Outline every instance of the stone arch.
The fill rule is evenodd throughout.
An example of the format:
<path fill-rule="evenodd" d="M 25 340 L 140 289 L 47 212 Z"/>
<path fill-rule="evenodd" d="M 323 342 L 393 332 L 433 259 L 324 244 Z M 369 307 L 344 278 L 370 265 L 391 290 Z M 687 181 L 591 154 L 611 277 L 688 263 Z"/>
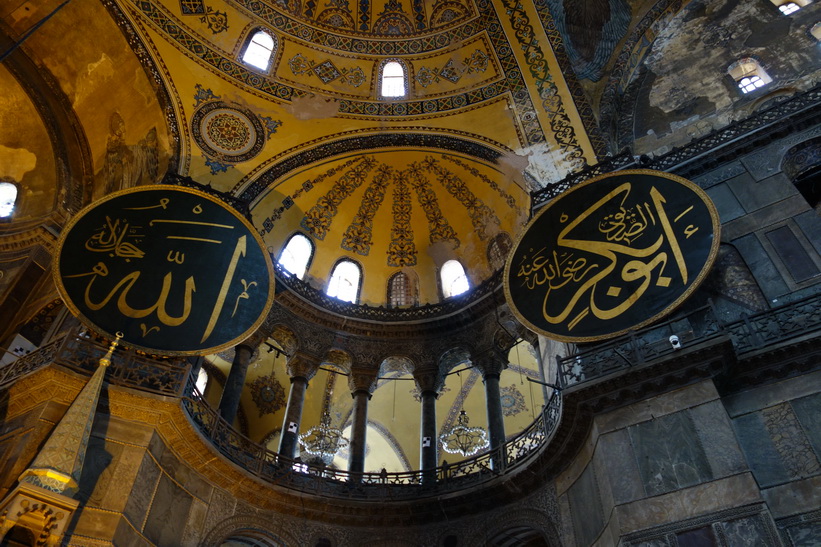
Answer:
<path fill-rule="evenodd" d="M 484 529 L 480 529 L 464 544 L 469 545 L 487 545 L 491 546 L 500 545 L 519 544 L 523 543 L 509 543 L 511 539 L 530 537 L 534 539 L 540 538 L 544 545 L 551 547 L 562 545 L 555 525 L 547 514 L 541 511 L 516 507 L 489 521 L 490 526 Z M 524 543 L 528 545 L 539 545 L 539 543 Z M 501 541 L 505 539 L 508 543 Z"/>
<path fill-rule="evenodd" d="M 781 161 L 781 170 L 787 176 L 811 207 L 817 211 L 821 210 L 821 137 L 817 137 L 802 142 L 790 148 L 785 152 Z"/>
<path fill-rule="evenodd" d="M 258 540 L 263 539 L 270 542 L 270 546 L 287 546 L 300 544 L 295 538 L 286 532 L 287 527 L 284 523 L 275 519 L 252 515 L 234 515 L 218 523 L 202 537 L 201 545 L 219 546 L 230 539 L 236 537 L 250 538 Z"/>

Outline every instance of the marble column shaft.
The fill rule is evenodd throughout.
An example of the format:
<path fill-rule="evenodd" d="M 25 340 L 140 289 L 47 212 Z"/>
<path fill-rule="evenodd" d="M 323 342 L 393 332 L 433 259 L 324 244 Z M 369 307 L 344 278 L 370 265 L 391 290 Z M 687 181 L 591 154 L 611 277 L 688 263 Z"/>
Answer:
<path fill-rule="evenodd" d="M 490 445 L 491 449 L 499 448 L 505 442 L 504 419 L 501 402 L 500 385 L 500 375 L 496 373 L 485 373 L 484 380 L 486 395 L 486 402 Z"/>
<path fill-rule="evenodd" d="M 283 423 L 279 449 L 279 453 L 283 456 L 293 459 L 295 457 L 300 426 L 306 391 L 309 383 L 308 379 L 302 376 L 295 376 L 291 378 L 291 384 L 289 396 Z M 290 425 L 295 423 L 295 427 Z"/>
<path fill-rule="evenodd" d="M 253 352 L 253 348 L 244 344 L 238 344 L 235 348 L 235 355 L 219 404 L 219 412 L 222 418 L 232 425 L 237 415 L 240 403 L 241 394 L 244 388 L 247 369 Z"/>
<path fill-rule="evenodd" d="M 366 451 L 366 438 L 368 415 L 368 404 L 371 394 L 368 390 L 362 389 L 358 389 L 351 394 L 354 400 L 352 420 L 353 420 L 349 453 L 348 470 L 355 473 L 360 473 L 364 472 L 364 467 Z"/>
<path fill-rule="evenodd" d="M 421 428 L 420 451 L 420 468 L 423 470 L 431 470 L 436 468 L 438 461 L 438 440 L 436 426 L 436 401 L 437 395 L 435 391 L 426 390 L 421 392 Z M 424 440 L 427 436 L 430 440 L 429 446 L 424 446 Z"/>

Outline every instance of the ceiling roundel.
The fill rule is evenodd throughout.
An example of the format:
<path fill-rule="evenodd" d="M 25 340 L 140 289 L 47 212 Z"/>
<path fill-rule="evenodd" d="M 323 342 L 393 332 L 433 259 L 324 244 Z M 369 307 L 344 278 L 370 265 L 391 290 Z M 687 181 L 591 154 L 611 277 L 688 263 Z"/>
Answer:
<path fill-rule="evenodd" d="M 205 102 L 194 113 L 192 120 L 192 135 L 195 141 L 204 152 L 220 157 L 225 161 L 235 163 L 249 160 L 259 154 L 265 142 L 265 136 L 262 123 L 252 112 L 234 107 L 218 101 Z"/>

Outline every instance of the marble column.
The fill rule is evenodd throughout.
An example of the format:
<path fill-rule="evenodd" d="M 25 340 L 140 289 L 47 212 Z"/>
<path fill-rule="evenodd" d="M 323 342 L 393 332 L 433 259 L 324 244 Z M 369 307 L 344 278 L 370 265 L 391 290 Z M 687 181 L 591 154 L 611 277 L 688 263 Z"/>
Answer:
<path fill-rule="evenodd" d="M 321 360 L 303 353 L 297 353 L 289 359 L 286 368 L 290 378 L 291 384 L 289 396 L 282 428 L 279 449 L 279 454 L 291 459 L 295 458 L 306 391 L 310 380 L 317 372 Z"/>
<path fill-rule="evenodd" d="M 244 343 L 236 345 L 234 359 L 220 400 L 218 409 L 221 416 L 228 424 L 232 425 L 237 415 L 239 407 L 241 395 L 244 387 L 247 369 L 254 351 L 253 347 Z"/>
<path fill-rule="evenodd" d="M 485 387 L 486 403 L 490 449 L 494 450 L 502 446 L 505 442 L 504 419 L 501 402 L 500 385 L 500 375 L 506 364 L 501 357 L 494 352 L 490 352 L 479 359 L 472 359 L 482 373 Z M 494 458 L 492 462 L 494 469 L 501 469 L 504 465 L 504 458 L 502 453 L 501 458 Z"/>
<path fill-rule="evenodd" d="M 367 438 L 366 440 L 368 417 L 368 403 L 376 386 L 376 374 L 353 372 L 349 378 L 354 403 L 352 417 L 352 427 L 349 451 L 348 470 L 353 473 L 363 473 L 366 453 Z"/>
<path fill-rule="evenodd" d="M 421 396 L 420 458 L 420 470 L 433 472 L 438 463 L 438 438 L 436 424 L 436 400 L 438 396 L 438 390 L 441 386 L 441 380 L 437 368 L 414 370 L 414 379 Z M 435 479 L 435 475 L 423 474 L 423 481 Z"/>

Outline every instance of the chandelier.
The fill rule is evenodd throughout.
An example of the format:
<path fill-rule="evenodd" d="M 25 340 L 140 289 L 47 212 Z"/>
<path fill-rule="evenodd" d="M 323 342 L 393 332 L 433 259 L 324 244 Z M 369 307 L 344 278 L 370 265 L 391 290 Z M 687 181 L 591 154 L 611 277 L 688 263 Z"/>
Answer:
<path fill-rule="evenodd" d="M 331 418 L 328 412 L 324 413 L 319 425 L 312 427 L 306 432 L 299 435 L 298 440 L 305 452 L 319 459 L 326 465 L 330 464 L 340 449 L 347 447 L 349 442 L 340 429 L 331 426 Z"/>
<path fill-rule="evenodd" d="M 487 432 L 482 427 L 469 427 L 469 419 L 464 409 L 462 409 L 455 425 L 440 435 L 439 438 L 442 447 L 446 452 L 454 454 L 459 453 L 466 457 L 471 456 L 488 447 L 489 443 Z"/>

